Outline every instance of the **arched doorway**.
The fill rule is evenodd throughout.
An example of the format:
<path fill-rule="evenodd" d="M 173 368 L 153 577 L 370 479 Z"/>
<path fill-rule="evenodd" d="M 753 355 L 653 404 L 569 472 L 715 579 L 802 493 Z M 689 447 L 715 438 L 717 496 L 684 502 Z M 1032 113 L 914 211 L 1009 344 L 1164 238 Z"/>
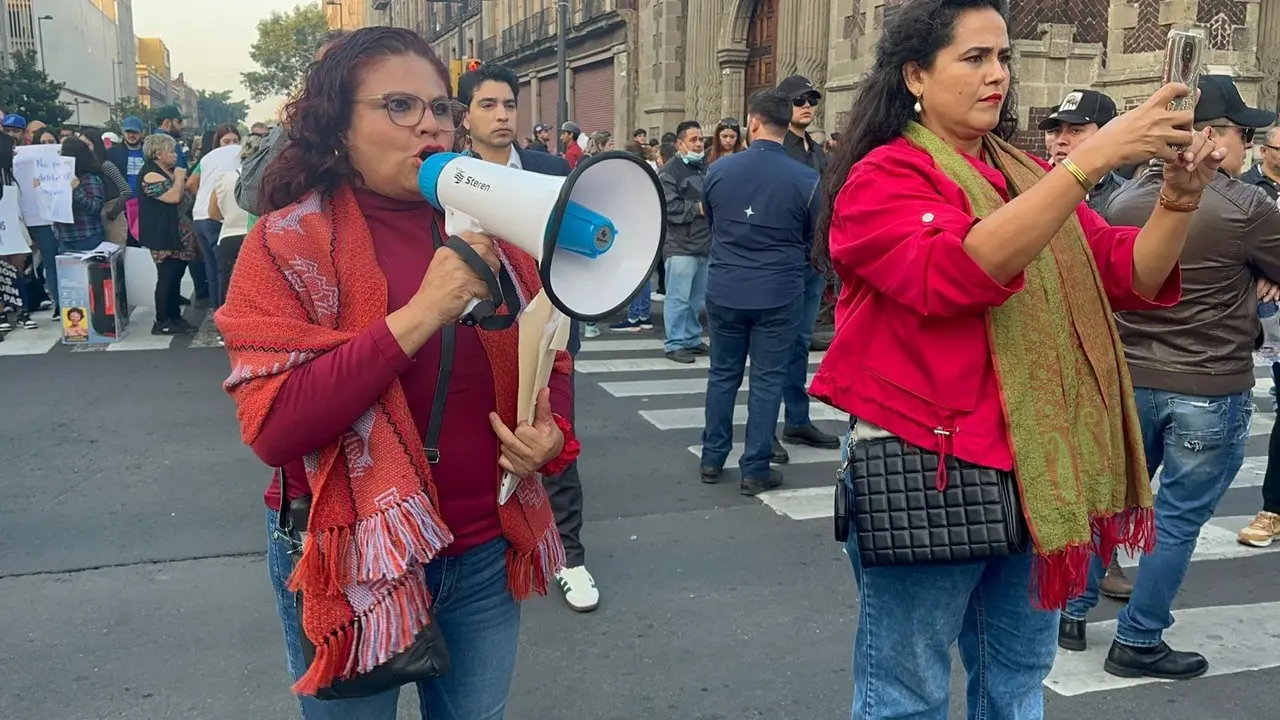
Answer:
<path fill-rule="evenodd" d="M 744 99 L 748 98 L 755 92 L 773 87 L 777 81 L 775 74 L 775 48 L 777 40 L 777 0 L 756 0 L 749 24 L 746 42 L 747 56 Z M 744 108 L 743 120 L 746 117 Z"/>

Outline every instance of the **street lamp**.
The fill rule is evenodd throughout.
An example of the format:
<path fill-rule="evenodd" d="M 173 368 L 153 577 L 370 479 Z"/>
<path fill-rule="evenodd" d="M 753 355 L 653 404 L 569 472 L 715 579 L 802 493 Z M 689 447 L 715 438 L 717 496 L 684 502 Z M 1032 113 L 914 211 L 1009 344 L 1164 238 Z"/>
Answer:
<path fill-rule="evenodd" d="M 54 19 L 53 15 L 44 15 L 37 18 L 37 23 L 39 42 L 41 69 L 43 73 L 45 70 L 45 56 L 43 50 L 43 34 L 42 29 L 44 21 Z"/>
<path fill-rule="evenodd" d="M 121 60 L 116 59 L 113 63 L 113 105 L 119 102 L 119 87 L 120 78 L 123 74 L 122 70 L 120 70 L 125 63 Z"/>

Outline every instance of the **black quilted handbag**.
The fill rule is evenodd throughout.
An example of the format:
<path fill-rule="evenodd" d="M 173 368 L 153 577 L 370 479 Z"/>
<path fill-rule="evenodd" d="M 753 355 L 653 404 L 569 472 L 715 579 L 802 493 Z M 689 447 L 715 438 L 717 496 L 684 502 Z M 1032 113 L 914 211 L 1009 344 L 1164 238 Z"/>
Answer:
<path fill-rule="evenodd" d="M 843 506 L 848 515 L 848 532 L 854 532 L 862 567 L 940 563 L 959 563 L 1021 554 L 1029 547 L 1029 535 L 1013 473 L 980 466 L 946 456 L 945 486 L 938 490 L 938 455 L 892 437 L 856 441 L 851 444 L 846 467 L 849 484 L 841 483 L 849 497 L 837 500 L 838 515 Z"/>

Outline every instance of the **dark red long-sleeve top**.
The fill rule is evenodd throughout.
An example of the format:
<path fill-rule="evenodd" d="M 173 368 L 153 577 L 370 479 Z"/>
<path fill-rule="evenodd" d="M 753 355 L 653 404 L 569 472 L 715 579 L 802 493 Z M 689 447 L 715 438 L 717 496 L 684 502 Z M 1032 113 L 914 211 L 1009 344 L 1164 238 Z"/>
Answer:
<path fill-rule="evenodd" d="M 433 401 L 442 345 L 437 333 L 411 358 L 406 356 L 385 322 L 379 322 L 342 346 L 295 369 L 281 389 L 252 449 L 259 458 L 272 467 L 283 468 L 290 499 L 310 494 L 301 457 L 334 441 L 399 378 L 420 436 L 425 437 Z M 442 554 L 454 556 L 501 535 L 498 513 L 499 444 L 487 414 L 497 406 L 491 367 L 476 328 L 457 325 L 455 357 L 439 439 L 440 459 L 431 467 L 443 517 L 456 539 Z M 399 201 L 357 189 L 356 198 L 370 229 L 379 266 L 387 279 L 389 313 L 405 306 L 417 291 L 434 253 L 429 227 L 440 220 L 428 203 Z M 550 382 L 552 412 L 565 418 L 572 417 L 572 395 L 567 375 L 553 372 Z M 280 482 L 274 477 L 264 496 L 268 507 L 280 509 Z"/>

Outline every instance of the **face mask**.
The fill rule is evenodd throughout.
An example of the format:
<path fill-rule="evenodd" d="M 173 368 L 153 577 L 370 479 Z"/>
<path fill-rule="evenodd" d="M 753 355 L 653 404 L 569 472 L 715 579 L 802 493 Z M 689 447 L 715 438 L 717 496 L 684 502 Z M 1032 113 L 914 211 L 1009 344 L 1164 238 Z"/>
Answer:
<path fill-rule="evenodd" d="M 685 152 L 682 157 L 686 163 L 693 163 L 700 162 L 704 156 L 704 151 L 695 152 Z"/>

